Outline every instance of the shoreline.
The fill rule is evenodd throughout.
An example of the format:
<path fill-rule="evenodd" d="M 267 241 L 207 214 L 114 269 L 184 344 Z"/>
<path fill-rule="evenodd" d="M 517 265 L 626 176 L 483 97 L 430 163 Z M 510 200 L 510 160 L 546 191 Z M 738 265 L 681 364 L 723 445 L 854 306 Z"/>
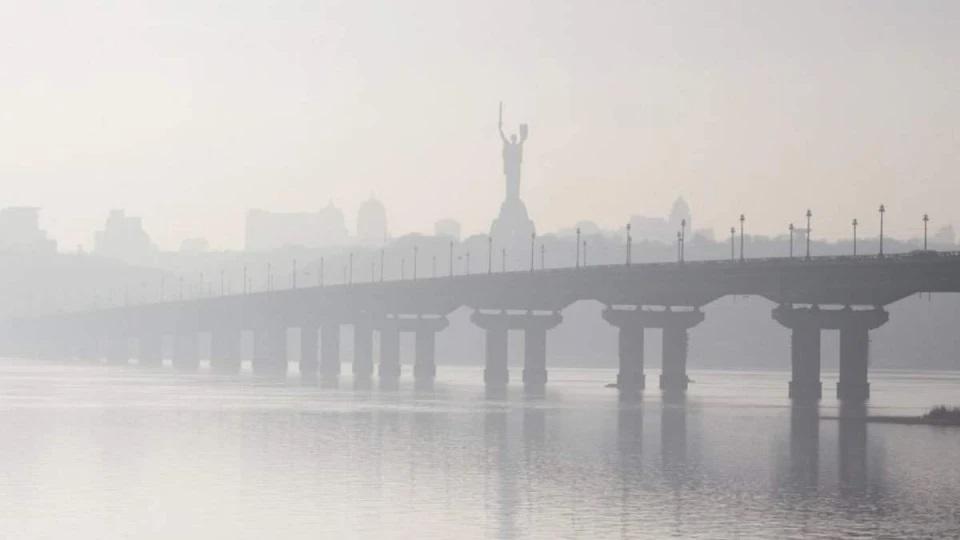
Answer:
<path fill-rule="evenodd" d="M 960 427 L 960 422 L 954 421 L 947 421 L 925 418 L 921 416 L 911 417 L 913 416 L 877 416 L 855 417 L 821 416 L 820 420 L 861 420 L 865 422 L 908 425 L 925 425 L 943 427 Z"/>

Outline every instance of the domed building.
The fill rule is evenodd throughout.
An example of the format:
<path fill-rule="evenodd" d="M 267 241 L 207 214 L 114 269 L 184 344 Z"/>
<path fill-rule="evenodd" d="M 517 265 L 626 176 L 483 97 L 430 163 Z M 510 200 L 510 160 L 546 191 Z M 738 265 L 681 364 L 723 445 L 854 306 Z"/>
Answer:
<path fill-rule="evenodd" d="M 379 245 L 385 242 L 388 238 L 388 234 L 386 214 L 385 208 L 381 202 L 372 196 L 361 205 L 358 211 L 357 226 L 357 238 L 360 243 L 367 244 Z"/>

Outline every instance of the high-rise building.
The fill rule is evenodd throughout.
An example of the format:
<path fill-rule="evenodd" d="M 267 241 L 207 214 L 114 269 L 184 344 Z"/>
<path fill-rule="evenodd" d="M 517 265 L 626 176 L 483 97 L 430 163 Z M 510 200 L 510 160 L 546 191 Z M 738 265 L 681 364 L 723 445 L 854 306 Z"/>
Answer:
<path fill-rule="evenodd" d="M 150 239 L 143 227 L 141 218 L 126 215 L 124 210 L 112 210 L 109 214 L 103 230 L 96 232 L 94 250 L 96 254 L 133 263 L 142 263 L 147 261 L 155 255 L 156 247 Z"/>
<path fill-rule="evenodd" d="M 347 242 L 347 231 L 342 211 L 330 203 L 327 207 L 315 212 L 283 213 L 254 209 L 247 211 L 245 230 L 245 246 L 247 251 L 266 251 L 288 247 L 300 247 L 313 248 L 342 245 Z"/>
<path fill-rule="evenodd" d="M 380 201 L 372 196 L 361 205 L 358 212 L 357 225 L 357 238 L 360 243 L 371 245 L 379 245 L 384 243 L 389 238 L 388 233 L 386 213 L 384 206 Z"/>
<path fill-rule="evenodd" d="M 56 242 L 48 238 L 45 232 L 39 228 L 39 209 L 32 207 L 11 207 L 0 210 L 0 251 L 34 253 L 56 253 Z"/>

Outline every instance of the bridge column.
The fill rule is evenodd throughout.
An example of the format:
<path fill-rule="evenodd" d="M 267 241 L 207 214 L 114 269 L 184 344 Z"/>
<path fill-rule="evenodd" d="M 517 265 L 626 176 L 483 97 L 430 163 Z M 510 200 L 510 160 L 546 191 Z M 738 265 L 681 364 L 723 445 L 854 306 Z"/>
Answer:
<path fill-rule="evenodd" d="M 300 328 L 300 350 L 299 371 L 302 380 L 315 380 L 319 365 L 319 331 L 318 327 L 312 324 L 302 324 Z"/>
<path fill-rule="evenodd" d="M 548 376 L 546 368 L 546 338 L 547 330 L 553 328 L 561 322 L 562 318 L 558 312 L 548 315 L 540 315 L 528 314 L 523 324 L 525 335 L 524 345 L 525 353 L 523 375 L 524 386 L 529 389 L 539 389 L 546 385 Z"/>
<path fill-rule="evenodd" d="M 173 366 L 180 371 L 194 371 L 198 369 L 199 365 L 197 338 L 197 333 L 194 331 L 181 331 L 174 334 L 173 355 Z"/>
<path fill-rule="evenodd" d="M 837 399 L 851 401 L 864 401 L 869 398 L 870 390 L 868 379 L 869 347 L 869 330 L 876 328 L 888 321 L 888 313 L 879 308 L 871 310 L 855 311 L 849 308 L 839 311 L 840 317 L 839 325 L 840 335 L 840 375 L 837 387 Z"/>
<path fill-rule="evenodd" d="M 619 371 L 617 377 L 617 386 L 620 391 L 626 392 L 643 390 L 645 386 L 644 361 L 644 334 L 645 328 L 642 323 L 635 315 L 636 310 L 614 309 L 609 307 L 603 311 L 603 319 L 618 329 L 618 343 Z"/>
<path fill-rule="evenodd" d="M 506 313 L 484 313 L 477 311 L 471 315 L 471 321 L 485 331 L 485 358 L 484 381 L 487 386 L 506 386 L 509 381 L 508 354 L 508 322 Z"/>
<path fill-rule="evenodd" d="M 415 330 L 415 361 L 413 370 L 416 386 L 425 387 L 432 385 L 436 372 L 436 334 L 447 326 L 448 322 L 445 317 L 439 318 L 421 318 L 417 320 Z"/>
<path fill-rule="evenodd" d="M 240 372 L 241 368 L 241 331 L 238 329 L 216 329 L 211 334 L 211 367 L 214 372 L 220 374 L 236 374 Z"/>
<path fill-rule="evenodd" d="M 281 326 L 258 328 L 254 333 L 254 352 L 252 366 L 254 375 L 273 377 L 284 377 L 287 371 L 286 328 Z"/>
<path fill-rule="evenodd" d="M 163 354 L 163 336 L 158 333 L 142 334 L 138 339 L 138 365 L 146 367 L 158 367 L 162 366 Z"/>
<path fill-rule="evenodd" d="M 129 363 L 129 349 L 127 339 L 122 336 L 111 336 L 106 339 L 106 345 L 105 349 L 107 363 L 113 365 L 125 365 Z"/>
<path fill-rule="evenodd" d="M 772 315 L 775 320 L 791 330 L 790 352 L 792 376 L 789 386 L 789 397 L 796 400 L 807 401 L 816 401 L 822 397 L 821 368 L 821 325 L 825 322 L 818 307 L 806 308 L 797 308 L 787 305 L 781 305 L 773 310 Z"/>
<path fill-rule="evenodd" d="M 380 362 L 378 368 L 378 375 L 382 383 L 388 386 L 396 385 L 401 375 L 400 350 L 400 330 L 395 320 L 386 320 L 381 325 L 379 330 L 380 340 Z"/>
<path fill-rule="evenodd" d="M 321 343 L 320 368 L 321 378 L 330 383 L 335 383 L 341 371 L 340 350 L 340 324 L 329 322 L 323 324 L 320 329 L 321 335 Z"/>
<path fill-rule="evenodd" d="M 647 312 L 660 314 L 662 331 L 662 370 L 660 378 L 660 388 L 666 393 L 684 393 L 688 387 L 689 379 L 686 373 L 686 368 L 688 352 L 688 329 L 703 321 L 705 315 L 700 311 L 674 311 L 668 310 L 661 312 Z"/>
<path fill-rule="evenodd" d="M 372 327 L 368 321 L 360 321 L 354 323 L 354 357 L 352 367 L 353 374 L 356 381 L 368 381 L 372 378 L 373 370 L 372 347 Z"/>

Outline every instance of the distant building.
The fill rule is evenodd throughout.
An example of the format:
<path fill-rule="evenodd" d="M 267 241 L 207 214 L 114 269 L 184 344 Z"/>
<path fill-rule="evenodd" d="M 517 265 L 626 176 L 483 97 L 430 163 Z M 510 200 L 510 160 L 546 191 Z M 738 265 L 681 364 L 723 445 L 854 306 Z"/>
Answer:
<path fill-rule="evenodd" d="M 55 253 L 57 246 L 55 241 L 47 238 L 46 233 L 39 228 L 39 209 L 32 207 L 11 207 L 0 210 L 0 251 L 11 251 L 29 253 Z"/>
<path fill-rule="evenodd" d="M 249 251 L 266 251 L 288 247 L 299 247 L 314 248 L 341 245 L 347 243 L 347 233 L 343 213 L 330 203 L 327 207 L 315 212 L 281 213 L 255 209 L 247 211 L 245 229 L 245 248 Z"/>
<path fill-rule="evenodd" d="M 381 245 L 388 239 L 388 233 L 386 213 L 384 206 L 380 201 L 371 196 L 371 198 L 364 202 L 361 206 L 358 212 L 357 225 L 357 237 L 360 243 L 366 244 Z"/>
<path fill-rule="evenodd" d="M 123 210 L 112 210 L 109 214 L 103 230 L 95 233 L 94 252 L 99 255 L 134 263 L 142 263 L 155 255 L 156 249 L 143 227 L 141 218 L 137 217 L 127 216 Z"/>
<path fill-rule="evenodd" d="M 181 243 L 180 252 L 185 253 L 203 253 L 209 250 L 209 242 L 203 238 L 190 238 L 188 239 L 184 239 Z"/>
<path fill-rule="evenodd" d="M 681 196 L 674 203 L 667 218 L 649 217 L 634 215 L 630 219 L 632 237 L 637 240 L 647 240 L 668 243 L 673 243 L 685 220 L 685 229 L 688 233 L 693 230 L 692 217 L 689 206 Z"/>
<path fill-rule="evenodd" d="M 434 235 L 440 237 L 447 237 L 452 239 L 455 241 L 459 241 L 461 233 L 461 227 L 460 223 L 452 219 L 442 219 L 444 220 L 437 221 L 434 226 Z"/>

